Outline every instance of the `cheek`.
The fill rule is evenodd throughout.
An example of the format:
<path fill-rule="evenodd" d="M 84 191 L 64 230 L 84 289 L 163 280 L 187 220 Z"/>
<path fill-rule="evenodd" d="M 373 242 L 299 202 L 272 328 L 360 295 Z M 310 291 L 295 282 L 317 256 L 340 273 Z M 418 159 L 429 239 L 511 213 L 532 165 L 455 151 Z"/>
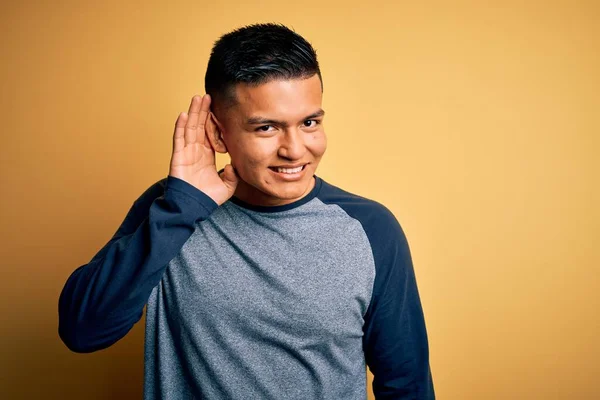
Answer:
<path fill-rule="evenodd" d="M 272 158 L 272 154 L 269 150 L 271 146 L 266 140 L 262 140 L 258 140 L 238 141 L 234 142 L 232 147 L 229 153 L 233 161 L 239 169 L 249 170 L 254 168 L 261 167 L 265 164 L 269 164 Z"/>
<path fill-rule="evenodd" d="M 323 155 L 327 147 L 327 139 L 325 133 L 322 131 L 314 133 L 310 137 L 310 142 L 307 143 L 307 146 L 315 157 L 319 157 Z"/>

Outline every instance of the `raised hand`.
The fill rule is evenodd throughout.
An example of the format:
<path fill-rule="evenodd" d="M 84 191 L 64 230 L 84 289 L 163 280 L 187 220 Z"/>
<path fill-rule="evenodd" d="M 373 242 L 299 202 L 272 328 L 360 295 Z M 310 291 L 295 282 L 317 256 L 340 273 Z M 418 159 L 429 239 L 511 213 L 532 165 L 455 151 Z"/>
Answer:
<path fill-rule="evenodd" d="M 227 201 L 233 194 L 237 186 L 238 178 L 232 166 L 228 164 L 221 175 L 218 174 L 215 163 L 215 152 L 206 136 L 206 125 L 209 121 L 210 97 L 207 93 L 203 96 L 193 96 L 188 113 L 182 112 L 176 121 L 173 139 L 173 151 L 170 166 L 169 175 L 184 180 L 199 189 L 213 199 L 216 203 L 220 205 Z"/>

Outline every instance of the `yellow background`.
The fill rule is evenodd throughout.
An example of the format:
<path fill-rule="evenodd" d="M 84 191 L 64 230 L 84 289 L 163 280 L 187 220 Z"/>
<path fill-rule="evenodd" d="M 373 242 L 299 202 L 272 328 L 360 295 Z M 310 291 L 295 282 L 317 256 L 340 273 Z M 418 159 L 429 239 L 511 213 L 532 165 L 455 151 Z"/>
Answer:
<path fill-rule="evenodd" d="M 57 336 L 57 301 L 64 282 L 75 268 L 86 263 L 114 233 L 134 200 L 150 185 L 168 174 L 173 124 L 179 112 L 187 109 L 191 95 L 202 94 L 205 68 L 212 43 L 222 34 L 247 23 L 275 21 L 291 25 L 317 48 L 324 78 L 324 104 L 329 147 L 317 174 L 340 187 L 382 202 L 393 211 L 406 231 L 411 247 L 429 333 L 432 368 L 438 399 L 600 399 L 599 247 L 600 3 L 592 1 L 536 2 L 486 2 L 272 1 L 196 2 L 2 2 L 0 11 L 1 75 L 1 246 L 2 274 L 0 340 L 0 399 L 140 399 L 143 371 L 143 323 L 137 324 L 127 337 L 105 351 L 84 355 L 70 353 Z"/>

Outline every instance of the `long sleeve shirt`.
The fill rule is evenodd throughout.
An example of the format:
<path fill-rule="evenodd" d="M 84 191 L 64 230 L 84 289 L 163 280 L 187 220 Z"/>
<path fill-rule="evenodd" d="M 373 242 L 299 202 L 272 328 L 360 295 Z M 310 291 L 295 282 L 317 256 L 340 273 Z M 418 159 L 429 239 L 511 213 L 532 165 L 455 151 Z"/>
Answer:
<path fill-rule="evenodd" d="M 373 388 L 376 399 L 435 399 L 429 363 L 427 334 L 408 243 L 401 226 L 389 210 L 377 202 L 346 192 L 315 176 L 316 183 L 310 194 L 291 204 L 271 207 L 252 206 L 234 197 L 220 206 L 189 183 L 169 175 L 148 188 L 134 203 L 117 232 L 89 263 L 76 269 L 68 279 L 59 298 L 59 335 L 71 351 L 90 352 L 106 348 L 127 334 L 146 309 L 144 399 L 320 399 L 366 399 L 366 365 L 374 375 Z"/>

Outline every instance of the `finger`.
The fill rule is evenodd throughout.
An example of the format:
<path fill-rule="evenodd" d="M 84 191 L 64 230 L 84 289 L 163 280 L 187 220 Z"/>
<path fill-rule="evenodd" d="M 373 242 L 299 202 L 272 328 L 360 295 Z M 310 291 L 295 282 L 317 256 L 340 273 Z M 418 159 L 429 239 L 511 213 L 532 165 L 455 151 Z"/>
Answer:
<path fill-rule="evenodd" d="M 216 153 L 214 149 L 211 144 L 210 140 L 206 139 L 204 142 L 204 144 L 201 148 L 203 149 L 203 157 L 206 157 L 207 163 L 216 164 Z"/>
<path fill-rule="evenodd" d="M 228 188 L 232 192 L 234 192 L 238 184 L 239 180 L 237 173 L 231 164 L 227 164 L 224 168 L 220 175 L 223 182 Z"/>
<path fill-rule="evenodd" d="M 190 105 L 188 113 L 188 118 L 187 122 L 185 126 L 185 144 L 188 145 L 196 142 L 197 137 L 196 132 L 198 124 L 198 118 L 199 116 L 201 99 L 200 96 L 193 96 Z"/>
<path fill-rule="evenodd" d="M 173 152 L 177 152 L 182 150 L 185 146 L 185 140 L 184 136 L 185 126 L 187 122 L 188 114 L 182 111 L 176 121 L 173 138 Z"/>
<path fill-rule="evenodd" d="M 206 165 L 211 165 L 216 166 L 216 156 L 214 150 L 210 149 L 205 149 L 203 152 L 203 156 L 202 156 L 206 163 Z"/>
<path fill-rule="evenodd" d="M 236 178 L 234 179 L 239 179 L 239 175 L 236 169 L 231 163 L 226 165 L 225 166 L 222 170 L 219 171 L 219 175 L 223 180 L 224 174 L 228 173 L 227 174 L 230 176 L 232 175 Z"/>
<path fill-rule="evenodd" d="M 206 94 L 202 97 L 198 119 L 197 140 L 198 143 L 203 144 L 205 143 L 206 135 L 206 126 L 209 116 L 211 100 L 210 95 Z"/>

